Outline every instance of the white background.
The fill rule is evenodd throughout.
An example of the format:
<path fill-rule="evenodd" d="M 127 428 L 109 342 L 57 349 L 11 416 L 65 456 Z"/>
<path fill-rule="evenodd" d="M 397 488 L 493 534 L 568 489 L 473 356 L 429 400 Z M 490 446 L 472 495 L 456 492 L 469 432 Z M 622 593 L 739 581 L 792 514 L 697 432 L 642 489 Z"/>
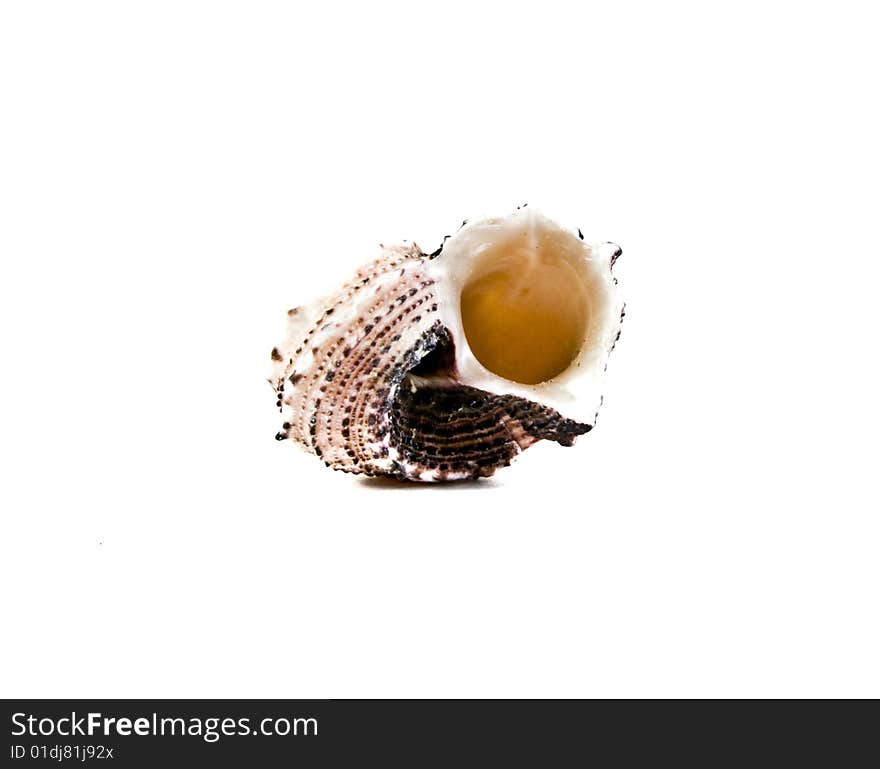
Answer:
<path fill-rule="evenodd" d="M 877 27 L 868 3 L 551 3 L 6 3 L 0 13 L 0 310 L 2 325 L 2 694 L 6 696 L 880 696 L 878 596 L 878 206 Z M 430 251 L 466 217 L 509 211 L 522 202 L 625 250 L 617 268 L 628 311 L 596 430 L 570 449 L 540 444 L 490 482 L 446 487 L 397 487 L 330 472 L 312 457 L 273 440 L 279 422 L 266 376 L 287 308 L 332 288 L 385 243 L 411 238 Z"/>

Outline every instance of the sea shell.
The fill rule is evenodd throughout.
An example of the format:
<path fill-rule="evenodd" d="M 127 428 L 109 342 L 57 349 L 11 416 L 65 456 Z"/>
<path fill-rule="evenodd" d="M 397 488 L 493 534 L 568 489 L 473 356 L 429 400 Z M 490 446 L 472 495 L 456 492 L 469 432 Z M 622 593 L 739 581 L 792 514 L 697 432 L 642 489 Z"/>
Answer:
<path fill-rule="evenodd" d="M 336 470 L 420 481 L 447 481 L 488 477 L 534 443 L 545 438 L 570 447 L 578 436 L 592 430 L 602 398 L 601 387 L 608 356 L 618 338 L 624 310 L 611 269 L 622 250 L 612 243 L 594 245 L 524 206 L 509 216 L 466 223 L 429 256 L 412 243 L 382 248 L 378 256 L 328 298 L 289 311 L 286 340 L 272 350 L 272 381 L 284 422 L 277 440 L 292 439 Z"/>

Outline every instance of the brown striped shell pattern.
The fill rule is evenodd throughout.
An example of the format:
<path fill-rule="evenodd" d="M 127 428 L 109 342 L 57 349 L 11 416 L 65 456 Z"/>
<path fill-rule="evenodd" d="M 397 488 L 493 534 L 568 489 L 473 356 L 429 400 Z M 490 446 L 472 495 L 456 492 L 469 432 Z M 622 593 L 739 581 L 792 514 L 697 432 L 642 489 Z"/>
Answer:
<path fill-rule="evenodd" d="M 529 208 L 522 207 L 509 216 L 466 223 L 433 254 L 424 254 L 415 244 L 381 247 L 378 256 L 329 297 L 289 311 L 286 338 L 272 350 L 272 382 L 283 421 L 277 440 L 291 439 L 335 470 L 416 481 L 448 481 L 488 477 L 534 443 L 545 439 L 567 446 L 592 429 L 602 398 L 601 387 L 608 356 L 619 336 L 624 309 L 611 268 L 622 250 L 612 243 L 589 245 L 580 233 L 567 230 Z"/>

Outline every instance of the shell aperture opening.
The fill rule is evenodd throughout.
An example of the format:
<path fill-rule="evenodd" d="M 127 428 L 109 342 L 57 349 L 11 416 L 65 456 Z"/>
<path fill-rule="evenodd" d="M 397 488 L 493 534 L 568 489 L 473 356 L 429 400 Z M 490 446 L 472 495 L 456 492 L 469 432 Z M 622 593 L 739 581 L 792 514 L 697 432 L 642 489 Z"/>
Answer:
<path fill-rule="evenodd" d="M 594 289 L 576 257 L 566 234 L 527 226 L 516 230 L 502 239 L 488 244 L 474 257 L 472 270 L 464 283 L 460 299 L 462 325 L 472 353 L 487 370 L 505 379 L 524 384 L 536 384 L 550 380 L 565 371 L 573 362 L 582 348 L 590 326 Z"/>

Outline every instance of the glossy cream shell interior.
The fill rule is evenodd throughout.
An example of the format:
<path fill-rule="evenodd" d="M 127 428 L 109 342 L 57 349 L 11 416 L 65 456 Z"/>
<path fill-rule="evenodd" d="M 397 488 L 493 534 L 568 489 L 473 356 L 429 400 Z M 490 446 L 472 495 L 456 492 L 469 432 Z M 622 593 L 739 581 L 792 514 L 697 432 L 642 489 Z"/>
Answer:
<path fill-rule="evenodd" d="M 568 418 L 592 424 L 601 403 L 604 372 L 608 356 L 619 335 L 623 306 L 611 268 L 613 261 L 621 250 L 613 244 L 590 244 L 581 239 L 579 233 L 564 228 L 530 208 L 523 208 L 508 216 L 490 218 L 466 224 L 452 237 L 446 241 L 439 256 L 428 264 L 427 271 L 436 280 L 441 320 L 450 331 L 456 344 L 456 365 L 459 379 L 470 386 L 498 394 L 508 394 L 530 399 L 552 407 Z M 561 254 L 583 278 L 587 291 L 589 306 L 583 344 L 568 368 L 548 381 L 535 384 L 525 384 L 501 377 L 484 367 L 471 350 L 462 321 L 461 294 L 475 270 L 479 269 L 482 255 L 496 246 L 519 236 L 535 241 L 542 237 L 551 237 Z"/>

